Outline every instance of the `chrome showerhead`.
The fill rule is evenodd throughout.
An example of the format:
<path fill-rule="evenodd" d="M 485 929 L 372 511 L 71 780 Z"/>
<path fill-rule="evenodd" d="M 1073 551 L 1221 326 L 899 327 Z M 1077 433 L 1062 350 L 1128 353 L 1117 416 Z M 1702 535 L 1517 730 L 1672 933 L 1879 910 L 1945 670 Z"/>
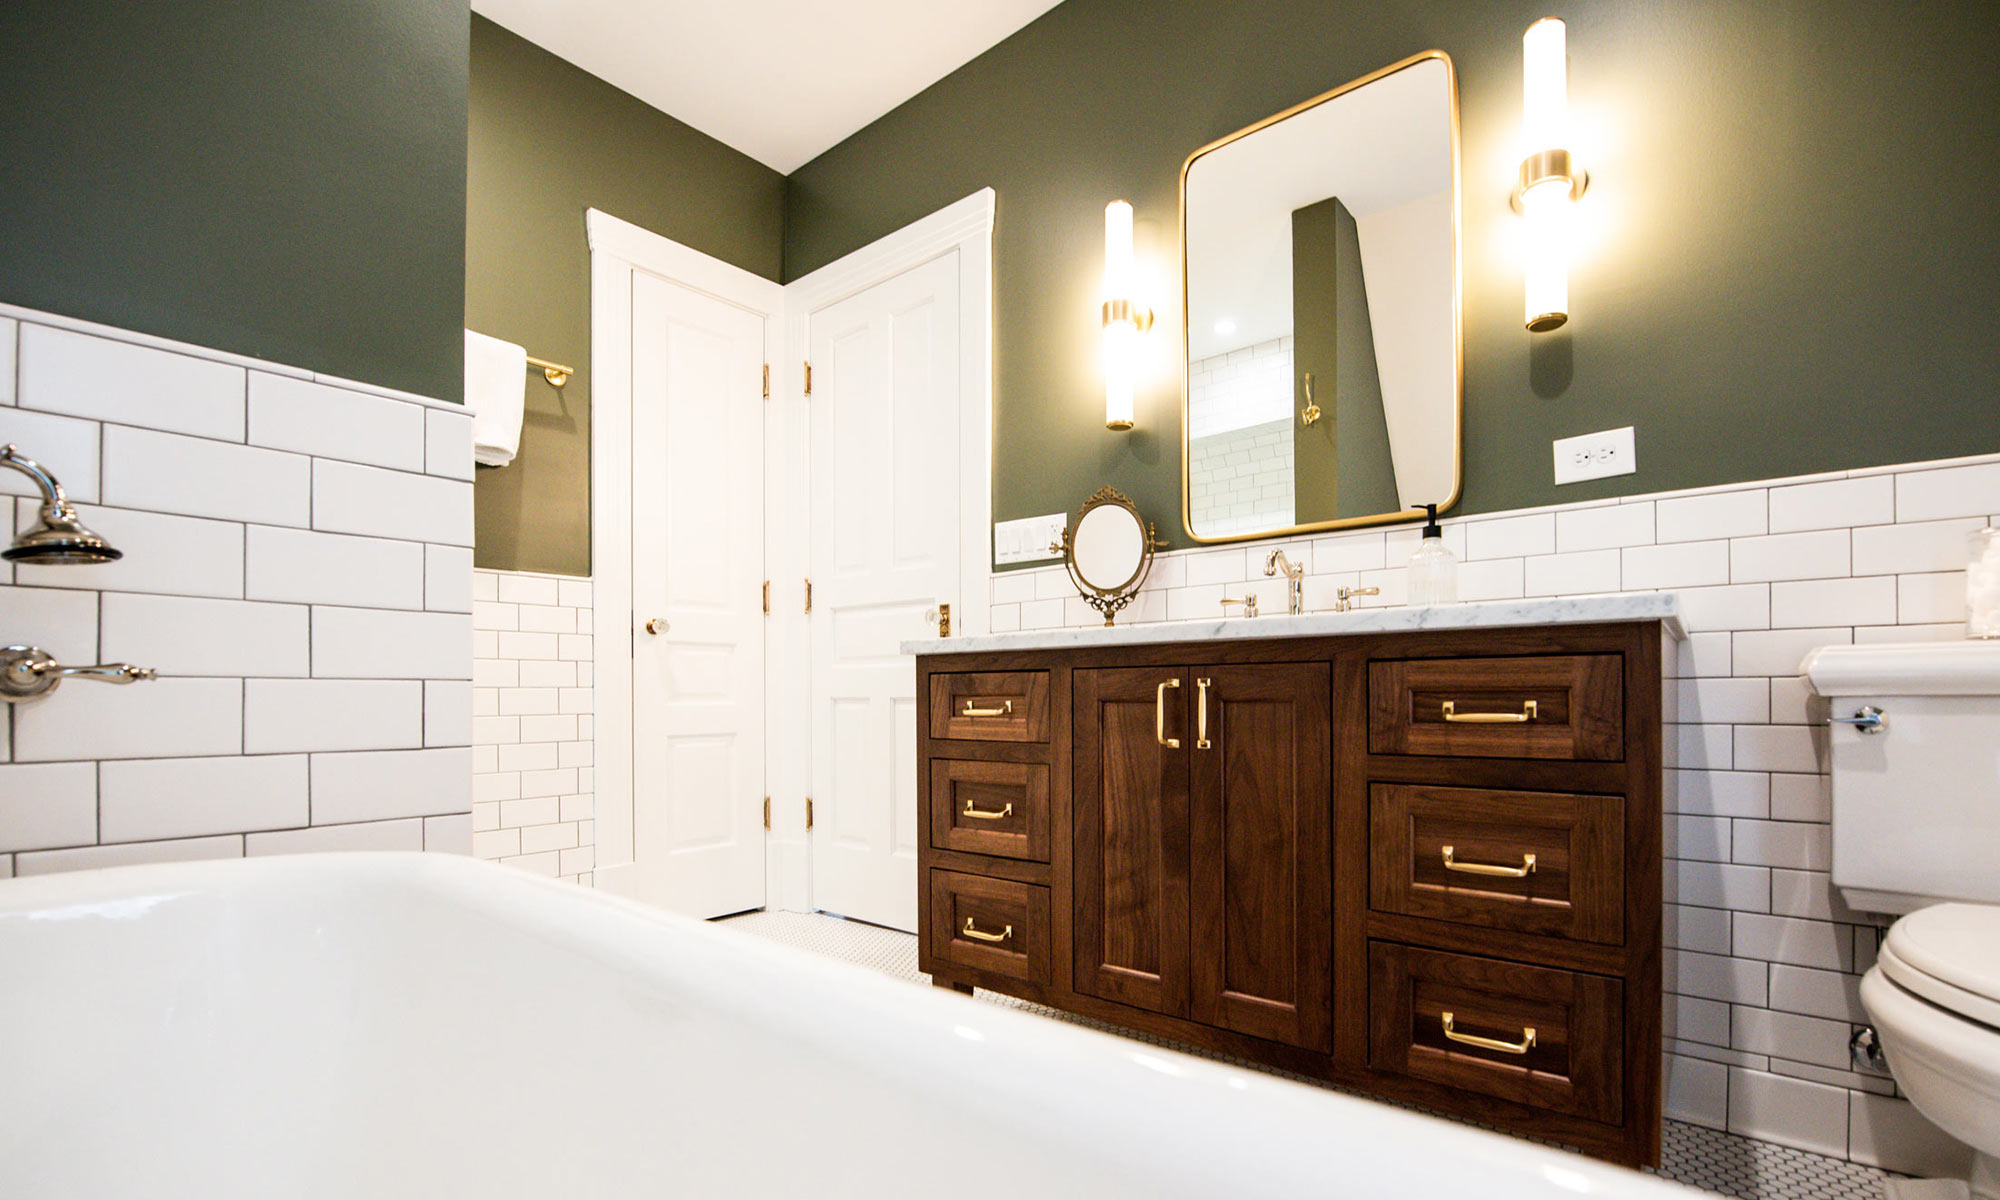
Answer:
<path fill-rule="evenodd" d="M 42 493 L 42 502 L 37 525 L 18 535 L 8 549 L 0 552 L 0 558 L 14 561 L 55 565 L 106 563 L 122 558 L 122 552 L 111 546 L 105 539 L 82 524 L 59 483 L 39 464 L 19 454 L 14 444 L 7 444 L 0 452 L 0 464 L 17 470 L 35 480 Z"/>

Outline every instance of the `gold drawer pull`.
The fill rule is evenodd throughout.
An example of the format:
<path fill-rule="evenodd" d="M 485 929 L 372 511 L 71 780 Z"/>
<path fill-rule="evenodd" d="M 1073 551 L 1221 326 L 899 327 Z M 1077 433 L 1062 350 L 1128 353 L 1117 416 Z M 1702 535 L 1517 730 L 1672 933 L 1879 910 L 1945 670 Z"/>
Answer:
<path fill-rule="evenodd" d="M 1010 940 L 1013 935 L 1013 925 L 1007 924 L 1001 933 L 993 933 L 976 929 L 973 917 L 966 917 L 961 930 L 964 936 L 978 941 L 989 943 L 1000 943 Z"/>
<path fill-rule="evenodd" d="M 1208 697 L 1211 680 L 1207 678 L 1198 678 L 1197 682 L 1198 692 L 1198 712 L 1196 749 L 1207 750 L 1211 748 L 1212 744 L 1208 736 Z"/>
<path fill-rule="evenodd" d="M 1165 692 L 1170 688 L 1177 689 L 1181 687 L 1181 682 L 1177 677 L 1160 683 L 1156 689 L 1156 741 L 1159 746 L 1177 750 L 1181 744 L 1179 738 L 1170 738 L 1166 736 Z"/>
<path fill-rule="evenodd" d="M 1538 712 L 1537 702 L 1533 700 L 1522 701 L 1522 711 L 1518 713 L 1470 713 L 1460 714 L 1455 711 L 1455 701 L 1442 702 L 1442 713 L 1444 721 L 1451 723 L 1478 723 L 1487 724 L 1526 723 L 1536 720 Z"/>
<path fill-rule="evenodd" d="M 961 810 L 963 816 L 981 820 L 999 820 L 1007 818 L 1013 815 L 1014 809 L 1012 802 L 1007 802 L 1001 810 L 985 810 L 976 808 L 973 801 L 968 799 Z"/>
<path fill-rule="evenodd" d="M 1522 1040 L 1516 1043 L 1456 1032 L 1453 1026 L 1454 1014 L 1449 1011 L 1442 1013 L 1442 1031 L 1448 1040 L 1498 1052 L 1519 1055 L 1526 1055 L 1536 1044 L 1536 1030 L 1532 1027 L 1523 1027 Z"/>
<path fill-rule="evenodd" d="M 977 708 L 973 700 L 967 699 L 960 715 L 969 718 L 985 718 L 1007 716 L 1013 714 L 1013 705 L 1011 700 L 1004 701 L 999 708 Z"/>
<path fill-rule="evenodd" d="M 1522 878 L 1536 872 L 1537 856 L 1532 853 L 1522 854 L 1522 865 L 1518 867 L 1473 863 L 1455 862 L 1453 845 L 1446 845 L 1441 848 L 1442 861 L 1446 870 L 1484 876 L 1514 878 Z"/>

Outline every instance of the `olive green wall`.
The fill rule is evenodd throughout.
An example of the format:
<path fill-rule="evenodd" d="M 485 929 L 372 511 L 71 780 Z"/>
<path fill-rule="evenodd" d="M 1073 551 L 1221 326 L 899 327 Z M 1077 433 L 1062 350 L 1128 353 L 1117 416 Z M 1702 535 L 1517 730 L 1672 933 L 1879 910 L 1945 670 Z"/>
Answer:
<path fill-rule="evenodd" d="M 1132 0 L 1071 0 L 795 173 L 788 188 L 785 271 L 793 279 L 984 185 L 999 193 L 995 249 L 996 521 L 1073 507 L 1106 482 L 1124 488 L 1180 542 L 1176 212 L 1178 168 L 1192 149 L 1279 109 L 1422 49 L 1442 48 L 1456 61 L 1463 114 L 1466 513 L 2000 449 L 1991 360 L 2000 341 L 2000 248 L 1993 199 L 2000 191 L 2000 96 L 1989 65 L 2000 56 L 2000 11 L 1988 0 L 1618 0 L 1265 0 L 1172 4 Z M 1521 329 L 1521 279 L 1507 197 L 1520 152 L 1520 34 L 1548 14 L 1570 22 L 1571 98 L 1594 180 L 1580 210 L 1594 227 L 1577 252 L 1569 331 L 1532 337 Z M 1133 433 L 1105 431 L 1096 354 L 1103 205 L 1121 195 L 1136 205 L 1141 252 L 1161 268 L 1160 379 L 1141 395 Z M 1637 426 L 1638 475 L 1553 488 L 1551 439 L 1629 424 Z"/>
<path fill-rule="evenodd" d="M 263 0 L 8 0 L 0 5 L 0 147 L 0 300 L 455 401 L 461 392 L 467 12 L 464 0 L 365 0 L 276 4 Z"/>
<path fill-rule="evenodd" d="M 482 568 L 589 574 L 590 268 L 584 214 L 592 206 L 770 279 L 780 275 L 784 177 L 479 16 L 472 21 L 470 125 L 464 273 L 464 326 L 523 345 L 531 355 L 577 367 L 578 374 L 559 392 L 531 371 L 519 455 L 506 467 L 478 469 L 475 484 L 475 562 Z"/>

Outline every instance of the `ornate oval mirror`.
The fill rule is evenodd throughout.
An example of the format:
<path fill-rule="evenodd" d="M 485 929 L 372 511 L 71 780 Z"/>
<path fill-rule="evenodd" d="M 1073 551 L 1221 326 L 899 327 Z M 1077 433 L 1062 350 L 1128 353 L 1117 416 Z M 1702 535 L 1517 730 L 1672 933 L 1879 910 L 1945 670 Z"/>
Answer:
<path fill-rule="evenodd" d="M 1065 529 L 1062 545 L 1066 569 L 1083 598 L 1105 616 L 1105 625 L 1113 625 L 1115 614 L 1124 608 L 1138 592 L 1149 572 L 1157 545 L 1154 527 L 1143 520 L 1130 499 L 1115 489 L 1106 487 L 1097 492 L 1082 506 L 1073 530 Z"/>
<path fill-rule="evenodd" d="M 1450 58 L 1435 50 L 1400 62 L 1282 112 L 1193 153 L 1181 174 L 1186 372 L 1183 417 L 1183 520 L 1198 543 L 1414 519 L 1428 502 L 1447 510 L 1459 495 L 1462 380 L 1459 289 L 1459 143 L 1456 86 Z"/>

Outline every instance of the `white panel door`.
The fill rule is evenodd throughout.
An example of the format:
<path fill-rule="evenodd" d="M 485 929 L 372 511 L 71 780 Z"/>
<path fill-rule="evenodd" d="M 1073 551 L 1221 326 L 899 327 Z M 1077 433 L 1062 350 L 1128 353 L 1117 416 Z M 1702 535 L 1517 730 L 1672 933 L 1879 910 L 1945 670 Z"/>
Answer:
<path fill-rule="evenodd" d="M 764 903 L 764 683 L 763 316 L 640 271 L 633 273 L 632 422 L 633 803 L 635 884 L 639 898 L 698 918 L 760 908 Z"/>
<path fill-rule="evenodd" d="M 811 575 L 813 583 L 811 704 L 815 822 L 812 838 L 813 900 L 815 908 L 896 928 L 915 930 L 917 895 L 916 728 L 913 661 L 899 653 L 899 642 L 935 633 L 925 614 L 939 604 L 981 601 L 955 595 L 960 564 L 958 251 L 954 251 L 811 315 Z"/>

